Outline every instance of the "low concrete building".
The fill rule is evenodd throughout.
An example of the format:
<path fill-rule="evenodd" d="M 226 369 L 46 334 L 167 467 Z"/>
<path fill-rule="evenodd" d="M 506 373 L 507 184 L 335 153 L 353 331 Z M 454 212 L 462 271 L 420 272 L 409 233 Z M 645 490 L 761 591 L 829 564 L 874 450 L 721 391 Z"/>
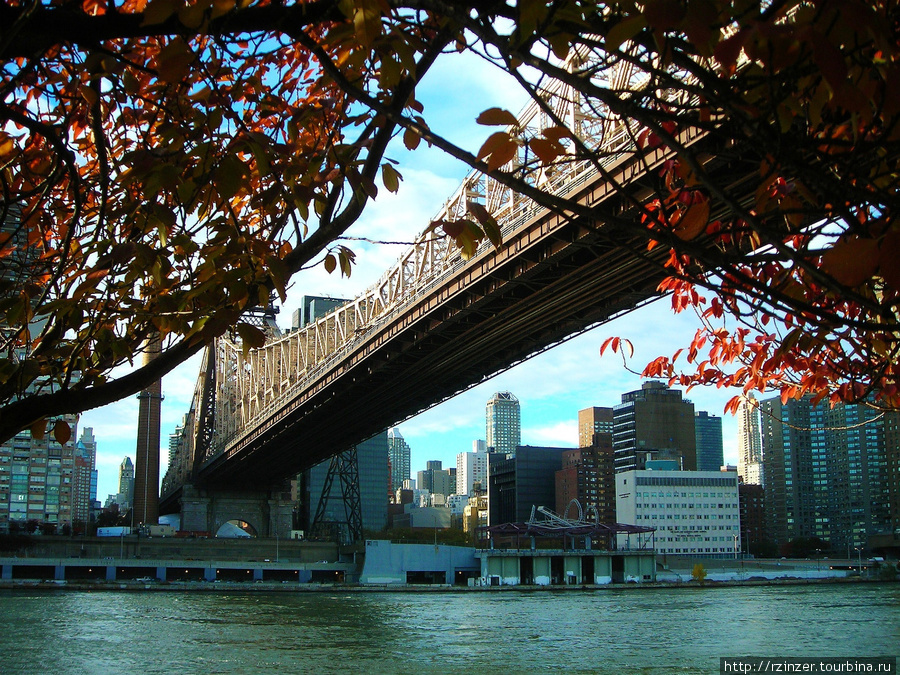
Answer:
<path fill-rule="evenodd" d="M 425 544 L 400 544 L 384 540 L 366 540 L 365 560 L 360 578 L 360 584 L 381 584 L 385 585 L 414 584 L 467 585 L 468 579 L 478 577 L 481 567 L 475 556 L 475 550 L 467 547 Z"/>
<path fill-rule="evenodd" d="M 495 586 L 516 585 L 603 585 L 613 583 L 631 583 L 652 582 L 656 580 L 655 554 L 653 550 L 614 551 L 533 549 L 486 549 L 475 552 L 481 563 L 480 584 Z"/>

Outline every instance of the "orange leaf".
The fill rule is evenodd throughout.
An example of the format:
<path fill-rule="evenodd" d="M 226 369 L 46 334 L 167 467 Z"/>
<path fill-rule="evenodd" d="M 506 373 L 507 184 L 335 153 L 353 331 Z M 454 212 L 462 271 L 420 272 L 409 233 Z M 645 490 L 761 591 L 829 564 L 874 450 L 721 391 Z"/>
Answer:
<path fill-rule="evenodd" d="M 511 161 L 516 156 L 518 149 L 518 144 L 510 138 L 510 141 L 504 145 L 502 145 L 493 152 L 488 159 L 488 169 L 491 171 L 499 169 Z"/>
<path fill-rule="evenodd" d="M 47 419 L 40 419 L 32 424 L 30 427 L 31 437 L 37 440 L 42 440 L 45 436 L 47 423 Z"/>
<path fill-rule="evenodd" d="M 900 231 L 892 231 L 885 235 L 880 247 L 879 264 L 879 272 L 887 284 L 895 290 L 900 291 Z"/>
<path fill-rule="evenodd" d="M 850 287 L 857 287 L 873 276 L 877 269 L 879 260 L 877 242 L 872 239 L 863 239 L 854 237 L 839 241 L 823 255 L 821 266 L 823 270 L 834 278 L 838 283 Z"/>
<path fill-rule="evenodd" d="M 477 154 L 477 159 L 482 159 L 490 155 L 499 148 L 511 141 L 511 138 L 509 134 L 505 132 L 496 132 L 487 138 Z"/>
<path fill-rule="evenodd" d="M 547 165 L 551 163 L 563 152 L 563 148 L 557 143 L 549 140 L 538 138 L 533 138 L 527 143 L 531 149 L 543 164 Z"/>
<path fill-rule="evenodd" d="M 674 233 L 681 239 L 686 241 L 694 239 L 705 230 L 709 220 L 709 215 L 710 209 L 708 201 L 705 200 L 690 206 L 679 221 Z"/>
<path fill-rule="evenodd" d="M 68 423 L 62 420 L 58 420 L 55 424 L 53 430 L 53 434 L 56 441 L 61 445 L 65 445 L 71 437 L 71 428 Z"/>
<path fill-rule="evenodd" d="M 476 120 L 480 125 L 501 126 L 518 126 L 518 119 L 510 112 L 504 109 L 495 107 L 484 111 L 480 114 Z"/>

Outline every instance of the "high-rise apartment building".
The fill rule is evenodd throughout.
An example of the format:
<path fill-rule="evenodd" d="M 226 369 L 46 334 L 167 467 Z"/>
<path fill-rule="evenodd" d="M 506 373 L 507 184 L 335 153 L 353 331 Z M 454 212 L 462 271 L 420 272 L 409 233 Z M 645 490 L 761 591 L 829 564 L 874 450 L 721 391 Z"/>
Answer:
<path fill-rule="evenodd" d="M 410 478 L 411 466 L 411 451 L 410 447 L 401 434 L 399 429 L 395 427 L 388 430 L 387 434 L 388 444 L 388 457 L 390 465 L 390 491 L 392 493 L 403 486 L 403 481 Z"/>
<path fill-rule="evenodd" d="M 594 435 L 598 433 L 605 433 L 612 434 L 613 430 L 613 409 L 608 407 L 591 407 L 578 411 L 578 421 L 579 447 L 586 447 L 591 446 L 594 442 Z"/>
<path fill-rule="evenodd" d="M 766 503 L 770 533 L 776 544 L 783 545 L 797 538 L 821 538 L 835 552 L 845 553 L 855 548 L 867 548 L 869 536 L 891 532 L 887 437 L 885 417 L 867 405 L 838 404 L 833 409 L 827 404 L 813 405 L 809 397 L 784 403 L 778 397 L 760 402 Z"/>
<path fill-rule="evenodd" d="M 678 459 L 683 470 L 697 470 L 694 405 L 683 398 L 680 390 L 671 389 L 661 382 L 650 381 L 643 384 L 641 389 L 623 394 L 621 403 L 613 408 L 613 443 L 616 472 L 642 469 L 648 459 Z"/>
<path fill-rule="evenodd" d="M 760 421 L 759 405 L 752 392 L 741 401 L 737 412 L 738 432 L 738 474 L 745 484 L 764 485 L 762 443 Z"/>
<path fill-rule="evenodd" d="M 711 415 L 705 411 L 696 411 L 694 420 L 695 430 L 697 470 L 702 471 L 718 471 L 724 463 L 724 454 L 722 424 L 722 417 Z"/>
<path fill-rule="evenodd" d="M 556 472 L 556 512 L 572 519 L 573 513 L 566 512 L 573 499 L 577 499 L 583 510 L 586 518 L 602 523 L 616 523 L 614 464 L 611 433 L 599 432 L 593 435 L 593 441 L 591 445 L 565 451 L 562 455 L 562 468 Z"/>
<path fill-rule="evenodd" d="M 119 503 L 120 510 L 123 512 L 130 508 L 133 501 L 134 479 L 134 466 L 130 457 L 126 456 L 119 466 L 119 477 L 118 492 L 121 500 Z"/>
<path fill-rule="evenodd" d="M 479 483 L 483 487 L 487 485 L 488 453 L 482 447 L 481 451 L 466 452 L 457 454 L 456 477 L 456 493 L 460 495 L 472 495 L 474 483 Z M 478 443 L 485 443 L 481 441 L 477 441 L 472 445 L 478 449 Z"/>
<path fill-rule="evenodd" d="M 45 531 L 59 532 L 73 524 L 73 507 L 75 480 L 75 443 L 73 439 L 77 425 L 77 418 L 73 416 L 49 419 L 47 426 L 51 430 L 57 419 L 66 422 L 73 431 L 72 436 L 65 444 L 60 444 L 49 431 L 41 438 L 34 438 L 29 430 L 22 431 L 0 445 L 0 531 L 7 532 L 13 529 L 27 529 L 38 526 Z"/>
<path fill-rule="evenodd" d="M 92 508 L 96 500 L 97 480 L 97 472 L 95 468 L 96 458 L 96 441 L 91 427 L 87 427 L 82 430 L 81 436 L 75 446 L 74 455 L 73 488 L 72 508 L 73 522 L 82 525 L 91 521 Z"/>
<path fill-rule="evenodd" d="M 521 441 L 520 418 L 520 407 L 518 399 L 509 392 L 498 392 L 493 395 L 486 405 L 486 443 L 489 449 L 495 452 L 503 454 L 514 454 Z"/>

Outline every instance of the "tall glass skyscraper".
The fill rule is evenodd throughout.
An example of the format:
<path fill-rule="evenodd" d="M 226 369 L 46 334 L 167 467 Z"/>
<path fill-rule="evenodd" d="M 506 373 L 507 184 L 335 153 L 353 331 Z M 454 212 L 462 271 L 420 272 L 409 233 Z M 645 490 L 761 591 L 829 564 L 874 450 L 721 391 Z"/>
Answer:
<path fill-rule="evenodd" d="M 698 471 L 718 471 L 724 463 L 724 455 L 722 425 L 722 418 L 712 415 L 705 411 L 697 411 L 695 415 L 695 434 Z"/>
<path fill-rule="evenodd" d="M 390 491 L 392 493 L 403 486 L 403 481 L 410 478 L 411 466 L 410 461 L 411 451 L 410 447 L 401 434 L 399 428 L 394 427 L 388 430 L 387 434 L 388 450 L 388 454 L 390 465 Z"/>
<path fill-rule="evenodd" d="M 490 451 L 506 454 L 515 454 L 517 448 L 521 443 L 520 414 L 520 407 L 518 399 L 509 392 L 497 392 L 486 404 L 486 443 Z"/>

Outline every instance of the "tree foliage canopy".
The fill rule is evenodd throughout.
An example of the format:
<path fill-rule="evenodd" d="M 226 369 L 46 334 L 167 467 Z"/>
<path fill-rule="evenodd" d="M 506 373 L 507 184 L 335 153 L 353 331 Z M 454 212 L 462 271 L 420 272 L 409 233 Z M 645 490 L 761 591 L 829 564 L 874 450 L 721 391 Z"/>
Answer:
<path fill-rule="evenodd" d="M 688 0 L 436 3 L 429 0 L 270 1 L 266 0 L 9 0 L 0 7 L 0 200 L 3 224 L 0 246 L 0 438 L 51 414 L 81 411 L 138 391 L 235 324 L 246 344 L 258 344 L 261 334 L 239 320 L 242 312 L 284 292 L 289 277 L 315 259 L 348 273 L 353 253 L 336 242 L 380 189 L 398 190 L 400 174 L 384 153 L 395 135 L 412 151 L 424 139 L 554 211 L 583 220 L 638 256 L 661 257 L 675 310 L 695 307 L 706 323 L 684 355 L 689 372 L 679 373 L 678 354 L 649 363 L 645 373 L 688 384 L 716 384 L 853 401 L 871 397 L 897 407 L 898 297 L 900 293 L 900 223 L 897 206 L 900 92 L 897 15 L 891 3 L 835 0 L 771 2 Z M 470 50 L 517 80 L 551 121 L 537 136 L 504 109 L 485 110 L 479 122 L 500 128 L 479 148 L 458 147 L 430 130 L 415 91 L 437 58 L 453 49 Z M 661 149 L 669 153 L 646 195 L 617 184 L 624 208 L 604 214 L 543 187 L 540 177 L 585 162 L 606 173 L 605 128 L 625 130 L 630 142 L 615 151 L 642 158 Z M 599 125 L 598 137 L 580 135 L 545 102 L 544 90 L 561 85 Z M 434 224 L 468 253 L 480 237 L 496 238 L 490 215 L 473 206 L 470 220 Z M 164 342 L 160 358 L 117 379 L 109 375 L 156 335 Z"/>

